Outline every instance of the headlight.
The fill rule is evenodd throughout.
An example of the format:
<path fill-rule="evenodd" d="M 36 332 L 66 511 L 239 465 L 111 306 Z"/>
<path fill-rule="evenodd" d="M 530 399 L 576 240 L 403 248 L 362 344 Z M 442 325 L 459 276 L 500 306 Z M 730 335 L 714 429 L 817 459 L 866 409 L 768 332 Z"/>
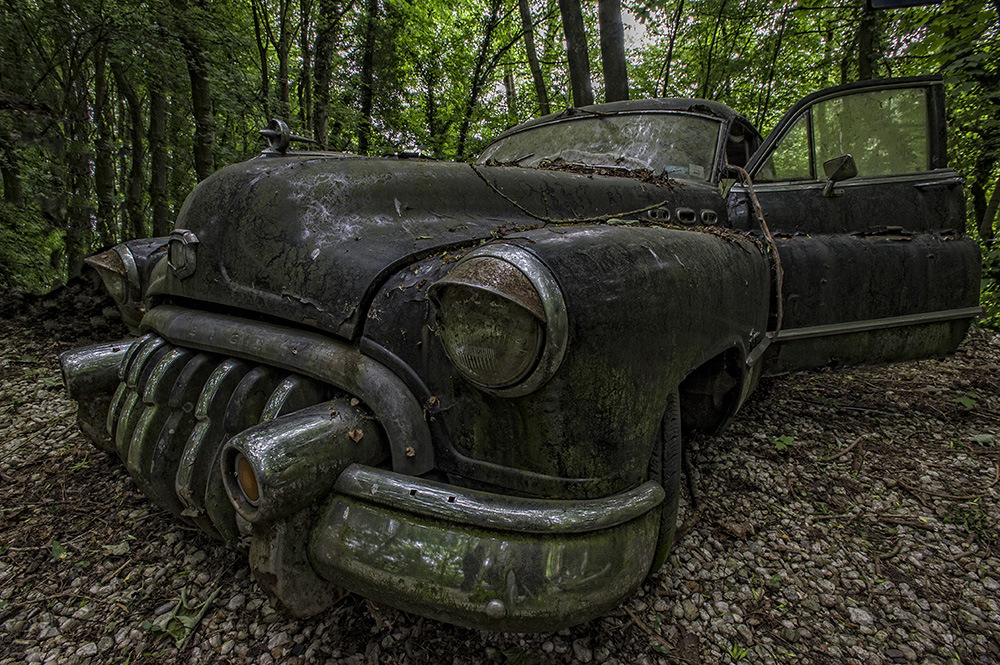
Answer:
<path fill-rule="evenodd" d="M 119 245 L 101 253 L 86 258 L 84 262 L 96 269 L 110 295 L 120 305 L 125 305 L 130 299 L 130 290 L 138 291 L 140 287 L 137 265 L 131 251 L 124 245 Z"/>
<path fill-rule="evenodd" d="M 517 246 L 497 244 L 476 250 L 455 266 L 447 275 L 432 286 L 431 295 L 437 305 L 441 337 L 446 353 L 459 371 L 473 383 L 493 393 L 506 396 L 517 396 L 527 394 L 538 388 L 554 374 L 564 354 L 567 336 L 567 317 L 561 291 L 548 269 L 531 253 Z"/>
<path fill-rule="evenodd" d="M 459 370 L 476 383 L 491 387 L 502 387 L 512 384 L 527 375 L 537 361 L 544 334 L 541 322 L 532 313 L 510 300 L 486 291 L 457 286 L 444 290 L 440 303 L 442 337 L 446 351 Z"/>

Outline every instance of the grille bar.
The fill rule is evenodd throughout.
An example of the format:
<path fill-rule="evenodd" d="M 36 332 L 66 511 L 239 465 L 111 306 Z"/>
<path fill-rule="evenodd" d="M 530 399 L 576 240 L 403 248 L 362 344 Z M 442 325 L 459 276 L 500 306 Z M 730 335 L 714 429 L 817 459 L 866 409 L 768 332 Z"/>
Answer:
<path fill-rule="evenodd" d="M 234 434 L 262 422 L 328 400 L 331 389 L 318 381 L 280 369 L 240 359 L 178 347 L 151 333 L 134 341 L 119 367 L 120 384 L 114 395 L 108 417 L 108 429 L 117 451 L 140 490 L 165 510 L 188 517 L 209 534 L 231 541 L 239 538 L 234 512 L 223 487 L 219 457 L 222 445 Z"/>

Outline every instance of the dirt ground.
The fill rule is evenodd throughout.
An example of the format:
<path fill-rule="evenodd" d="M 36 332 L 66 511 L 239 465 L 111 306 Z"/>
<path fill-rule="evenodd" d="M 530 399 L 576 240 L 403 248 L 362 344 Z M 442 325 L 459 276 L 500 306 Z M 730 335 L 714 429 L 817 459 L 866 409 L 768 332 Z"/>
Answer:
<path fill-rule="evenodd" d="M 73 425 L 73 405 L 64 396 L 55 358 L 75 345 L 124 337 L 112 305 L 80 281 L 46 298 L 6 297 L 0 301 L 0 630 L 0 663 L 210 662 L 467 663 L 766 663 L 1000 662 L 998 491 L 1000 464 L 1000 334 L 977 328 L 954 357 L 875 367 L 830 370 L 767 380 L 725 435 L 690 442 L 693 469 L 679 542 L 667 566 L 610 615 L 554 634 L 499 634 L 450 626 L 352 596 L 322 617 L 294 621 L 275 612 L 252 579 L 243 551 L 223 546 L 157 509 L 138 493 L 119 461 L 92 448 Z"/>

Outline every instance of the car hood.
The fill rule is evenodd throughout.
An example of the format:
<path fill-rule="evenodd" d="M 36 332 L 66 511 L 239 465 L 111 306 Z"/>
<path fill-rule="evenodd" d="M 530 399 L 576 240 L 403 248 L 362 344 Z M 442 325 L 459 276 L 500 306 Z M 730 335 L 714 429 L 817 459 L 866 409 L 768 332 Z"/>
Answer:
<path fill-rule="evenodd" d="M 426 256 L 469 247 L 512 230 L 620 215 L 663 203 L 673 205 L 689 189 L 708 189 L 673 182 L 664 187 L 625 177 L 610 177 L 511 167 L 494 167 L 416 159 L 307 156 L 264 157 L 223 169 L 200 184 L 185 201 L 175 227 L 192 231 L 197 238 L 194 273 L 182 278 L 170 272 L 160 292 L 293 320 L 353 339 L 369 303 L 386 277 Z"/>

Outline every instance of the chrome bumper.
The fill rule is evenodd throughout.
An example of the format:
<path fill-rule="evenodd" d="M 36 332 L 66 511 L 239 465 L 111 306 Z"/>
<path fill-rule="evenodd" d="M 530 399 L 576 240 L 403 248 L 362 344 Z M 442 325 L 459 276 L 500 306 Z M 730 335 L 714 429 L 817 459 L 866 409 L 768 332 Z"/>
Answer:
<path fill-rule="evenodd" d="M 409 611 L 465 626 L 510 631 L 548 631 L 576 624 L 605 613 L 616 606 L 641 583 L 649 571 L 656 545 L 658 512 L 665 493 L 659 485 L 650 481 L 628 492 L 601 499 L 568 501 L 516 498 L 454 487 L 355 464 L 342 473 L 312 529 L 308 550 L 309 561 L 319 576 L 357 593 Z"/>
<path fill-rule="evenodd" d="M 458 624 L 495 630 L 546 631 L 580 623 L 613 609 L 645 579 L 654 558 L 663 488 L 652 482 L 610 497 L 586 500 L 548 500 L 511 497 L 457 487 L 359 464 L 355 455 L 335 454 L 344 464 L 326 471 L 336 482 L 324 488 L 325 497 L 291 514 L 281 510 L 246 518 L 253 537 L 250 560 L 261 586 L 295 614 L 304 616 L 321 611 L 341 595 L 338 586 L 403 609 Z M 388 372 L 340 343 L 312 334 L 221 316 L 161 307 L 148 314 L 144 324 L 162 334 L 76 350 L 61 357 L 68 392 L 81 403 L 81 420 L 100 447 L 119 454 L 145 494 L 170 511 L 190 516 L 206 530 L 237 538 L 235 515 L 221 478 L 226 474 L 217 452 L 226 437 L 205 434 L 203 430 L 225 428 L 236 444 L 261 438 L 266 445 L 247 448 L 246 457 L 282 455 L 299 436 L 306 410 L 282 416 L 286 409 L 271 409 L 279 376 L 252 365 L 252 358 L 264 357 L 272 368 L 301 373 L 300 382 L 318 379 L 374 401 L 394 453 L 412 446 L 425 451 L 414 459 L 398 454 L 408 465 L 432 463 L 432 454 L 422 417 L 399 417 L 421 409 Z M 263 412 L 247 407 L 257 400 L 229 398 L 257 394 L 268 396 Z M 323 414 L 352 412 L 353 401 L 334 408 L 321 403 Z M 292 485 L 280 465 L 276 498 Z M 273 489 L 264 473 L 261 488 Z M 196 470 L 200 483 L 187 482 Z M 414 427 L 423 437 L 407 436 Z"/>
<path fill-rule="evenodd" d="M 59 356 L 63 381 L 69 397 L 78 402 L 77 422 L 79 427 L 97 448 L 109 452 L 115 452 L 115 447 L 107 433 L 105 425 L 112 395 L 117 387 L 119 380 L 118 370 L 133 340 L 122 340 L 114 342 L 97 344 L 78 348 L 65 352 Z"/>

